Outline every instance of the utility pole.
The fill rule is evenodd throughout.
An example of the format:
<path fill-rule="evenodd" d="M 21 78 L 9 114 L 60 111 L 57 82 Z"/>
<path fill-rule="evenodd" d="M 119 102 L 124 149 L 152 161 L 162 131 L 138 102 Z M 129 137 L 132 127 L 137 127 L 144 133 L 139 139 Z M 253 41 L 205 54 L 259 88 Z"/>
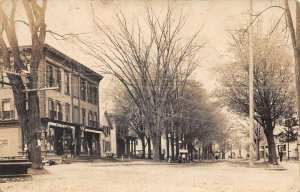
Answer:
<path fill-rule="evenodd" d="M 289 155 L 289 147 L 290 137 L 291 123 L 292 119 L 290 117 L 288 120 L 288 125 L 287 129 L 288 127 L 287 136 L 287 159 L 288 161 L 290 156 Z"/>
<path fill-rule="evenodd" d="M 254 1 L 250 0 L 249 19 L 250 19 L 249 36 L 249 129 L 250 133 L 249 142 L 249 156 L 250 154 L 249 165 L 250 167 L 254 165 L 254 158 L 253 139 L 254 119 L 254 100 L 253 81 L 253 66 L 253 41 L 252 37 L 253 31 L 252 23 L 253 7 L 253 2 Z"/>
<path fill-rule="evenodd" d="M 294 47 L 295 59 L 295 75 L 296 95 L 296 101 L 298 117 L 298 121 L 300 122 L 300 57 L 300 53 L 299 49 L 300 45 L 300 24 L 299 26 L 300 20 L 300 2 L 296 0 L 296 16 L 295 29 L 293 26 L 290 10 L 288 4 L 288 0 L 285 0 L 285 5 L 288 15 L 288 19 L 290 31 L 292 39 L 293 49 Z M 300 128 L 298 125 L 297 138 L 298 157 L 299 171 L 299 176 L 300 174 Z M 296 28 L 296 33 L 295 31 Z"/>

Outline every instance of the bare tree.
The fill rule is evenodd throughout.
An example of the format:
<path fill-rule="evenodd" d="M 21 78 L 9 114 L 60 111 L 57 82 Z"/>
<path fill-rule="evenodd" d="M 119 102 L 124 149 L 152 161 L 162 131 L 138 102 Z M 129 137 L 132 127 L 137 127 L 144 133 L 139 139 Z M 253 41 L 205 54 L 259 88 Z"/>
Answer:
<path fill-rule="evenodd" d="M 146 141 L 147 137 L 149 137 L 147 126 L 144 122 L 145 122 L 144 116 L 138 108 L 134 103 L 131 98 L 126 91 L 127 90 L 121 89 L 122 91 L 117 94 L 114 98 L 114 116 L 118 119 L 117 124 L 117 126 L 124 126 L 134 131 L 141 141 L 142 145 L 142 153 L 141 158 L 143 159 L 145 158 L 146 150 Z"/>
<path fill-rule="evenodd" d="M 175 20 L 174 11 L 169 7 L 164 16 L 158 15 L 149 7 L 146 7 L 146 26 L 141 26 L 139 20 L 136 20 L 131 28 L 128 20 L 122 12 L 116 14 L 116 20 L 119 28 L 111 28 L 99 25 L 100 21 L 95 21 L 96 28 L 105 36 L 105 40 L 101 44 L 85 41 L 81 39 L 82 47 L 84 52 L 96 58 L 106 66 L 106 72 L 115 76 L 123 85 L 135 104 L 144 116 L 149 126 L 149 132 L 153 143 L 154 155 L 153 160 L 160 161 L 159 147 L 163 129 L 162 126 L 164 111 L 168 94 L 174 87 L 174 81 L 179 75 L 183 79 L 187 79 L 198 64 L 197 57 L 197 52 L 200 47 L 197 42 L 197 38 L 200 30 L 188 38 L 183 35 L 182 30 L 185 23 L 182 16 Z"/>
<path fill-rule="evenodd" d="M 286 113 L 287 109 L 293 104 L 293 93 L 290 88 L 293 80 L 291 70 L 291 63 L 287 47 L 283 46 L 274 33 L 272 39 L 266 39 L 259 29 L 258 31 L 254 38 L 254 100 L 255 120 L 264 128 L 264 132 L 268 142 L 269 158 L 269 163 L 278 164 L 276 155 L 275 144 L 273 136 L 273 130 L 275 126 L 276 120 Z M 227 64 L 220 68 L 219 73 L 220 77 L 219 81 L 223 87 L 219 90 L 220 91 L 219 97 L 232 109 L 236 112 L 246 115 L 249 109 L 248 97 L 248 59 L 248 40 L 242 29 L 230 34 L 232 38 L 232 42 L 230 45 L 230 51 L 234 56 L 235 62 Z"/>
<path fill-rule="evenodd" d="M 7 74 L 8 78 L 13 88 L 14 99 L 19 119 L 20 125 L 25 134 L 25 139 L 27 143 L 30 154 L 31 160 L 33 164 L 33 168 L 41 168 L 42 166 L 40 148 L 37 147 L 37 134 L 41 127 L 39 111 L 39 99 L 37 91 L 28 92 L 28 98 L 24 91 L 25 87 L 21 77 L 13 74 Z M 30 36 L 32 43 L 30 64 L 31 68 L 28 77 L 30 88 L 34 89 L 38 88 L 38 68 L 40 63 L 43 58 L 43 51 L 46 34 L 45 13 L 47 4 L 47 0 L 42 1 L 41 5 L 38 4 L 36 0 L 28 1 L 30 0 L 21 0 L 26 11 L 27 21 L 20 21 L 27 25 L 30 32 Z M 10 69 L 14 69 L 19 73 L 23 70 L 27 69 L 24 62 L 18 42 L 16 29 L 15 25 L 16 21 L 15 17 L 17 5 L 17 0 L 11 0 L 11 4 L 10 13 L 5 12 L 5 10 L 0 3 L 0 16 L 1 26 L 0 45 L 4 67 Z M 28 99 L 28 109 L 26 109 L 26 100 Z"/>

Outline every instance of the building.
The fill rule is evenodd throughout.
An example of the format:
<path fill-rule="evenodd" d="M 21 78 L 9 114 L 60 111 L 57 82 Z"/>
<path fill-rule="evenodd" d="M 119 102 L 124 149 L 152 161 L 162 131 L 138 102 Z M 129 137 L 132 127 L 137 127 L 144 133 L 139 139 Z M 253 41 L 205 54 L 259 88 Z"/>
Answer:
<path fill-rule="evenodd" d="M 279 156 L 279 152 L 283 152 L 283 155 L 284 159 L 297 159 L 298 155 L 297 146 L 297 140 L 288 143 L 284 141 L 282 141 L 281 136 L 281 135 L 285 133 L 286 130 L 285 129 L 286 127 L 278 125 L 276 126 L 275 127 L 273 132 L 274 136 L 274 139 L 276 147 L 276 151 L 277 157 Z M 298 129 L 299 129 L 297 125 L 296 126 L 292 126 L 290 129 L 292 130 L 294 134 L 297 134 Z M 289 150 L 289 154 L 288 152 Z M 267 145 L 266 146 L 267 148 Z"/>
<path fill-rule="evenodd" d="M 137 135 L 130 127 L 125 124 L 122 123 L 122 120 L 119 120 L 121 122 L 117 123 L 116 121 L 118 121 L 117 119 L 115 122 L 116 128 L 116 133 L 117 151 L 117 156 L 130 156 L 137 155 L 137 150 L 138 140 L 139 142 Z"/>
<path fill-rule="evenodd" d="M 107 157 L 108 153 L 109 155 L 113 155 L 117 153 L 116 131 L 116 130 L 114 121 L 113 116 L 106 111 L 103 111 L 105 112 L 101 114 L 100 123 L 100 128 L 103 130 L 100 137 L 101 138 L 100 141 L 102 147 L 101 150 L 101 156 L 103 157 Z"/>
<path fill-rule="evenodd" d="M 52 155 L 70 155 L 72 146 L 76 155 L 100 156 L 100 135 L 103 131 L 99 125 L 99 83 L 103 77 L 80 63 L 69 57 L 52 47 L 46 44 L 44 48 L 44 57 L 41 62 L 39 68 L 39 87 L 59 87 L 55 90 L 47 90 L 39 91 L 39 97 L 40 115 L 42 124 L 41 133 L 41 148 L 43 156 Z M 21 129 L 18 123 L 18 118 L 14 103 L 13 95 L 11 87 L 0 83 L 1 84 L 0 91 L 0 112 L 0 156 L 16 156 L 26 149 L 26 140 L 24 143 L 24 137 Z M 29 63 L 31 52 L 31 46 L 25 46 L 20 48 L 24 61 Z M 1 77 L 2 81 L 6 81 L 5 74 Z M 30 70 L 30 65 L 28 64 L 28 70 Z"/>

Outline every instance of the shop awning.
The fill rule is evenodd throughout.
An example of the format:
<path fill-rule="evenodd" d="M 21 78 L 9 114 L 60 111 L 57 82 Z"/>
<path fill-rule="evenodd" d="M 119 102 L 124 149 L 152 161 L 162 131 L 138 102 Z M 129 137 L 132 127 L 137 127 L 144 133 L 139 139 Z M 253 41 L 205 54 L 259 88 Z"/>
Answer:
<path fill-rule="evenodd" d="M 96 130 L 85 128 L 85 132 L 99 133 L 100 135 L 101 131 L 100 130 Z"/>
<path fill-rule="evenodd" d="M 75 129 L 75 127 L 73 126 L 62 124 L 60 123 L 48 122 L 48 127 L 52 126 L 57 127 L 66 128 Z"/>

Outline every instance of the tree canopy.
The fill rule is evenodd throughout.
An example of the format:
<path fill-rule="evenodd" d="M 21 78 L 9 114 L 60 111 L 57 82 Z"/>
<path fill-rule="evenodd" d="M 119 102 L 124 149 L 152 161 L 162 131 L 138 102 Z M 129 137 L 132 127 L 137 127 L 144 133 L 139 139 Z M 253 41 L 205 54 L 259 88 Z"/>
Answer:
<path fill-rule="evenodd" d="M 287 46 L 283 45 L 279 38 L 279 34 L 275 31 L 271 38 L 266 38 L 266 35 L 261 32 L 259 24 L 255 31 L 257 31 L 254 35 L 253 39 L 254 43 L 254 103 L 255 119 L 263 128 L 268 141 L 269 149 L 269 162 L 272 163 L 277 164 L 277 160 L 275 150 L 275 146 L 273 136 L 273 130 L 278 119 L 288 112 L 294 102 L 294 93 L 292 88 L 294 78 L 292 72 L 292 65 L 291 54 Z M 233 56 L 234 61 L 220 66 L 217 70 L 219 76 L 218 80 L 220 84 L 217 94 L 221 101 L 233 111 L 242 115 L 248 115 L 249 111 L 249 96 L 248 75 L 249 71 L 248 50 L 249 39 L 243 28 L 230 33 L 232 40 L 229 45 L 229 51 Z"/>

